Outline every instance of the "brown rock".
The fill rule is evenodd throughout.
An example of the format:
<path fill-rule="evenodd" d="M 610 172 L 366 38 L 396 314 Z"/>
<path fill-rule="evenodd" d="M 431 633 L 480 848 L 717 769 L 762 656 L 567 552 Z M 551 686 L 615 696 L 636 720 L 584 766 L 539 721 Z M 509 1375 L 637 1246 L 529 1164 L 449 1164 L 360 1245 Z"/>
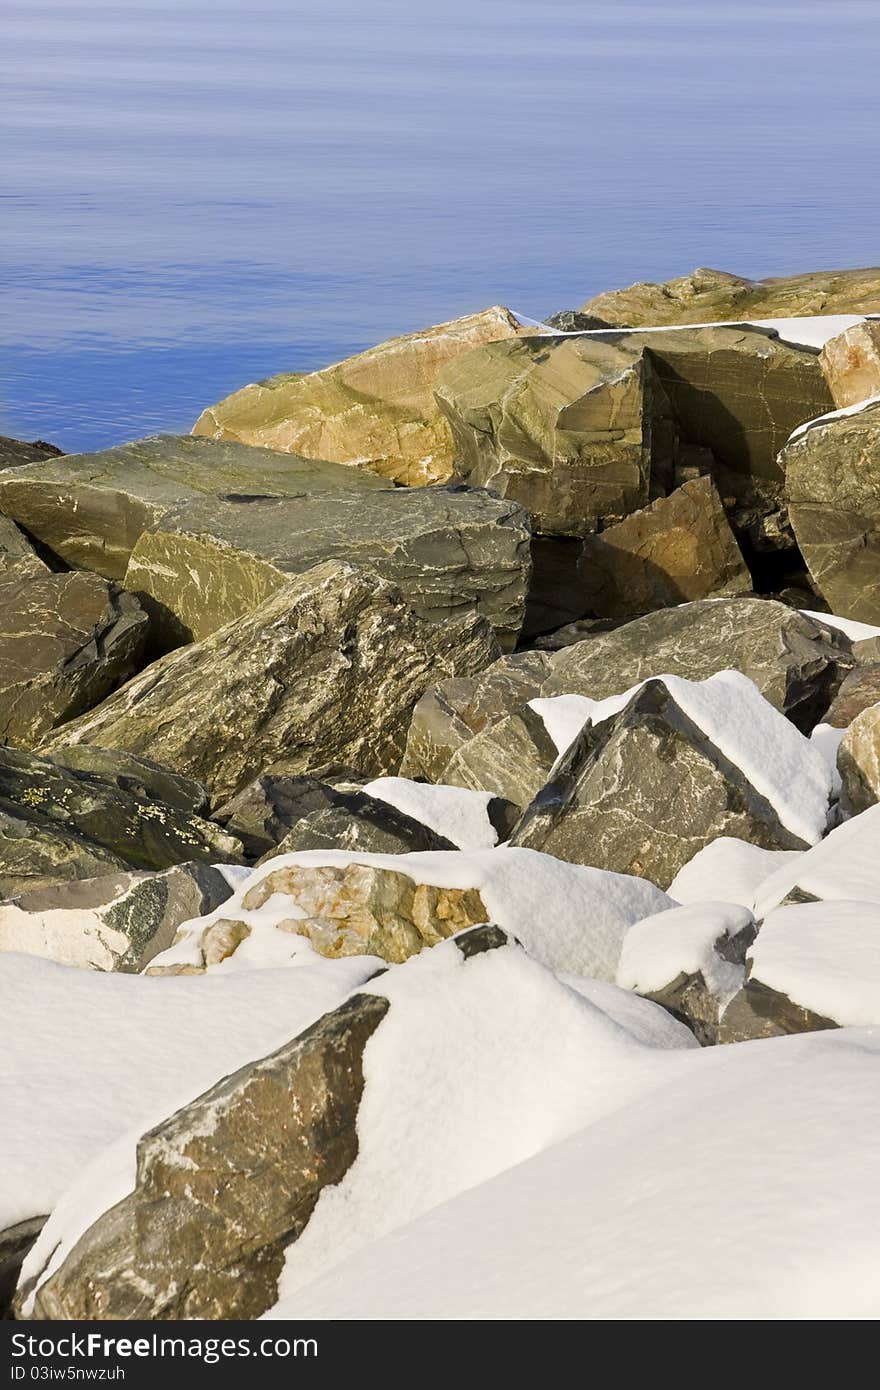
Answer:
<path fill-rule="evenodd" d="M 880 703 L 876 703 L 860 712 L 849 726 L 838 750 L 837 764 L 842 784 L 840 803 L 842 813 L 846 816 L 856 815 L 880 801 Z"/>
<path fill-rule="evenodd" d="M 44 441 L 25 442 L 0 435 L 0 471 L 51 458 L 63 456 L 63 451 L 55 446 Z"/>
<path fill-rule="evenodd" d="M 880 703 L 880 662 L 871 665 L 857 666 L 845 677 L 835 698 L 822 721 L 836 728 L 847 729 L 860 714 L 871 706 Z"/>
<path fill-rule="evenodd" d="M 48 567 L 39 557 L 21 530 L 7 517 L 0 515 L 0 582 L 4 579 L 35 577 L 49 573 Z"/>
<path fill-rule="evenodd" d="M 820 355 L 820 362 L 837 408 L 845 408 L 873 396 L 880 395 L 880 321 L 867 321 L 855 325 L 825 343 Z"/>

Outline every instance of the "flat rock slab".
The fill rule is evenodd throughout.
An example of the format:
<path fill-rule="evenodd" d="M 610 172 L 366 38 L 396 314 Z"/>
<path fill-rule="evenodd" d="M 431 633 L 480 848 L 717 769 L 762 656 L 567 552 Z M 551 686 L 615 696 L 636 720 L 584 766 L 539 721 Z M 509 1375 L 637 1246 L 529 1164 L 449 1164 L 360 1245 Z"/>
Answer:
<path fill-rule="evenodd" d="M 0 638 L 0 743 L 33 748 L 47 732 L 93 706 L 140 668 L 148 631 L 148 617 L 135 597 L 96 575 L 81 573 L 52 574 L 47 571 L 32 577 L 0 579 L 0 611 L 2 615 Z"/>
<path fill-rule="evenodd" d="M 165 435 L 139 440 L 96 453 L 71 455 L 0 475 L 0 511 L 18 522 L 70 566 L 91 570 L 112 579 L 123 579 L 131 551 L 141 534 L 173 508 L 206 496 L 301 496 L 338 487 L 364 489 L 381 486 L 379 479 L 334 465 L 229 442 Z"/>
<path fill-rule="evenodd" d="M 329 562 L 291 580 L 250 613 L 200 642 L 167 654 L 84 719 L 69 725 L 47 750 L 86 743 L 152 757 L 177 772 L 205 783 L 215 806 L 227 801 L 267 768 L 296 774 L 337 761 L 375 776 L 397 771 L 413 706 L 428 685 L 455 674 L 476 674 L 498 656 L 498 647 L 485 620 L 474 616 L 441 625 L 421 621 L 404 603 L 399 592 L 375 576 L 337 562 Z"/>
<path fill-rule="evenodd" d="M 219 627 L 247 613 L 294 574 L 300 574 L 322 561 L 340 559 L 373 571 L 399 587 L 406 600 L 420 616 L 439 623 L 472 610 L 485 616 L 505 646 L 514 645 L 522 624 L 530 567 L 528 518 L 518 506 L 478 491 L 436 487 L 419 489 L 338 490 L 294 498 L 237 502 L 203 499 L 172 512 L 138 539 L 128 566 L 125 584 L 143 597 L 157 621 L 166 625 L 169 645 L 207 637 Z"/>
<path fill-rule="evenodd" d="M 484 311 L 384 342 L 351 358 L 309 374 L 284 374 L 247 386 L 201 413 L 192 433 L 218 439 L 230 439 L 336 462 L 414 487 L 445 480 L 453 473 L 453 441 L 447 424 L 434 402 L 433 387 L 438 370 L 446 363 L 477 345 L 516 335 L 522 327 L 506 308 L 495 306 Z"/>
<path fill-rule="evenodd" d="M 751 592 L 752 578 L 729 524 L 718 491 L 709 476 L 692 480 L 653 504 L 584 542 L 578 573 L 584 609 L 603 618 L 628 619 L 661 608 L 716 595 L 729 596 Z"/>
<path fill-rule="evenodd" d="M 790 520 L 814 584 L 837 615 L 871 624 L 880 623 L 880 401 L 855 412 L 816 420 L 789 442 L 781 456 L 786 472 Z"/>

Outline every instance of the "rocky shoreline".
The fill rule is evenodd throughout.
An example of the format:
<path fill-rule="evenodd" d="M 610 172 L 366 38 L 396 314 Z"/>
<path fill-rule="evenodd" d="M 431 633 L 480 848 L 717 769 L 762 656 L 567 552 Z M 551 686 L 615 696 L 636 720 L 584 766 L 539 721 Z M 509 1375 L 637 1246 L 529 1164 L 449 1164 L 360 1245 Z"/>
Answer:
<path fill-rule="evenodd" d="M 715 270 L 609 293 L 538 325 L 498 306 L 394 340 L 314 373 L 273 376 L 203 410 L 190 436 L 158 436 L 76 456 L 40 442 L 0 441 L 0 981 L 2 1000 L 0 1305 L 16 1318 L 725 1317 L 876 1315 L 865 1270 L 880 1133 L 871 1099 L 880 1052 L 880 269 L 751 282 Z M 783 1274 L 788 1247 L 800 1250 L 797 1280 Z M 732 1200 L 716 1169 L 744 1175 Z M 425 1267 L 444 1301 L 426 1302 Z"/>

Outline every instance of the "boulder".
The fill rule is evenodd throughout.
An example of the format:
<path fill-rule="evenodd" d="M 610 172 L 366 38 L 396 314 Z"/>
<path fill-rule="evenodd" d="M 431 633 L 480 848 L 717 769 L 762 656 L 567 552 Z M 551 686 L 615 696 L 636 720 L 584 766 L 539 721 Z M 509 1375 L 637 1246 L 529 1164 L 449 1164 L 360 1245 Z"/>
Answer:
<path fill-rule="evenodd" d="M 729 596 L 751 592 L 751 576 L 727 520 L 718 492 L 710 478 L 701 476 L 599 534 L 585 539 L 579 567 L 580 588 L 585 609 L 600 617 L 626 619 L 662 608 L 715 595 Z"/>
<path fill-rule="evenodd" d="M 428 689 L 417 703 L 408 732 L 406 748 L 400 774 L 412 778 L 425 778 L 432 782 L 442 782 L 451 757 L 475 735 L 488 728 L 538 694 L 551 668 L 549 655 L 542 652 L 524 652 L 504 656 L 475 678 L 460 677 L 444 681 Z"/>
<path fill-rule="evenodd" d="M 841 780 L 840 807 L 843 815 L 849 817 L 856 815 L 880 801 L 880 703 L 876 703 L 860 712 L 849 726 L 838 749 L 837 765 Z"/>
<path fill-rule="evenodd" d="M 38 1216 L 15 1224 L 0 1231 L 0 1320 L 4 1320 L 11 1316 L 11 1307 L 17 1281 L 22 1264 L 29 1251 L 35 1242 L 46 1220 L 46 1216 Z"/>
<path fill-rule="evenodd" d="M 21 530 L 5 516 L 0 515 L 0 582 L 11 579 L 39 577 L 49 573 L 48 567 L 39 557 Z"/>
<path fill-rule="evenodd" d="M 222 805 L 267 769 L 298 774 L 337 760 L 375 776 L 397 771 L 413 706 L 429 684 L 445 677 L 476 674 L 497 656 L 498 648 L 486 622 L 474 615 L 441 625 L 421 621 L 386 581 L 338 562 L 327 562 L 275 590 L 257 609 L 202 641 L 167 654 L 86 717 L 66 726 L 63 734 L 45 744 L 48 752 L 83 743 L 151 756 L 178 773 L 204 782 L 214 805 Z"/>
<path fill-rule="evenodd" d="M 396 585 L 417 614 L 437 623 L 473 610 L 485 616 L 505 646 L 514 646 L 522 624 L 529 569 L 529 522 L 519 507 L 478 491 L 433 487 L 324 492 L 294 498 L 223 501 L 205 498 L 170 513 L 137 540 L 124 581 L 168 629 L 166 646 L 203 638 L 251 610 L 289 578 L 325 561 L 340 559 L 370 570 Z"/>
<path fill-rule="evenodd" d="M 701 1045 L 712 1045 L 718 1042 L 719 1020 L 726 1006 L 743 985 L 746 951 L 755 939 L 756 927 L 750 910 L 724 902 L 707 901 L 658 913 L 633 925 L 624 937 L 616 983 L 658 1003 L 691 1028 Z"/>
<path fill-rule="evenodd" d="M 512 835 L 509 844 L 533 848 L 567 861 L 640 876 L 665 889 L 695 853 L 720 835 L 733 836 L 769 849 L 806 849 L 808 842 L 783 824 L 777 807 L 685 711 L 664 682 L 650 679 L 634 694 L 622 711 L 597 724 L 587 724 L 554 767 L 552 778 L 531 803 Z"/>
<path fill-rule="evenodd" d="M 835 404 L 839 408 L 849 407 L 873 396 L 880 396 L 880 321 L 868 320 L 852 326 L 824 344 L 820 356 L 820 361 L 831 391 Z"/>
<path fill-rule="evenodd" d="M 200 816 L 207 815 L 209 801 L 206 788 L 195 779 L 179 775 L 149 758 L 136 756 L 117 749 L 107 749 L 85 743 L 59 749 L 47 757 L 47 761 L 73 772 L 79 780 L 109 784 L 144 801 L 158 801 L 184 813 Z"/>
<path fill-rule="evenodd" d="M 69 966 L 135 973 L 171 944 L 181 922 L 213 912 L 233 891 L 223 872 L 202 862 L 177 864 L 161 873 L 125 872 L 32 890 L 0 904 L 0 951 L 16 951 L 42 956 Z"/>
<path fill-rule="evenodd" d="M 564 333 L 591 331 L 605 329 L 613 326 L 597 316 L 577 310 L 569 309 L 556 312 L 543 321 L 547 327 Z"/>
<path fill-rule="evenodd" d="M 214 812 L 214 819 L 243 842 L 246 854 L 253 859 L 299 849 L 333 848 L 381 853 L 402 853 L 457 847 L 408 815 L 364 792 L 354 783 L 333 786 L 313 776 L 281 776 L 265 773 Z"/>
<path fill-rule="evenodd" d="M 661 672 L 676 675 L 700 681 L 722 670 L 734 668 L 750 678 L 767 700 L 807 733 L 823 715 L 851 663 L 848 640 L 840 632 L 775 601 L 743 598 L 701 601 L 653 613 L 553 654 L 550 670 L 542 685 L 542 695 L 577 693 L 596 699 L 613 695 Z"/>
<path fill-rule="evenodd" d="M 163 435 L 136 441 L 91 454 L 68 455 L 61 462 L 53 459 L 0 475 L 0 511 L 17 522 L 70 566 L 94 571 L 111 579 L 123 579 L 131 551 L 142 532 L 160 521 L 167 511 L 207 496 L 238 498 L 322 494 L 337 487 L 363 489 L 382 486 L 379 480 L 335 465 L 251 448 L 236 443 Z"/>
<path fill-rule="evenodd" d="M 831 705 L 823 718 L 823 723 L 838 729 L 847 729 L 859 715 L 873 705 L 880 704 L 880 661 L 870 664 L 858 665 L 845 677 Z"/>
<path fill-rule="evenodd" d="M 600 316 L 610 323 L 625 326 L 702 323 L 735 320 L 834 314 L 866 314 L 880 312 L 880 268 L 837 271 L 821 271 L 755 281 L 712 269 L 700 268 L 685 276 L 663 283 L 640 282 L 625 289 L 602 293 L 585 303 L 580 311 Z"/>
<path fill-rule="evenodd" d="M 177 863 L 240 861 L 241 847 L 237 840 L 212 823 L 149 797 L 143 797 L 92 774 L 82 776 L 49 760 L 16 749 L 0 747 L 0 899 L 75 879 L 95 878 L 119 869 L 166 869 Z"/>
<path fill-rule="evenodd" d="M 44 441 L 25 442 L 0 435 L 0 472 L 23 465 L 48 459 L 63 456 L 63 450 Z"/>
<path fill-rule="evenodd" d="M 875 625 L 880 621 L 880 400 L 853 412 L 833 415 L 810 423 L 790 440 L 780 458 L 785 469 L 791 524 L 815 586 L 838 616 Z"/>
<path fill-rule="evenodd" d="M 148 617 L 134 596 L 96 576 L 83 573 L 52 574 L 45 572 L 42 576 L 0 579 L 0 608 L 3 618 L 0 640 L 0 743 L 32 747 L 49 731 L 93 706 L 139 669 L 148 631 Z"/>
<path fill-rule="evenodd" d="M 558 751 L 541 717 L 525 704 L 515 713 L 507 715 L 472 737 L 454 752 L 443 770 L 443 779 L 452 785 L 494 793 L 522 809 L 530 805 L 546 782 L 558 757 Z"/>
<path fill-rule="evenodd" d="M 327 459 L 413 487 L 447 480 L 452 473 L 453 445 L 450 432 L 433 399 L 432 388 L 439 368 L 475 346 L 516 335 L 522 328 L 506 308 L 496 307 L 385 342 L 351 358 L 309 374 L 286 374 L 244 387 L 201 414 L 192 433 L 296 453 L 309 458 Z"/>

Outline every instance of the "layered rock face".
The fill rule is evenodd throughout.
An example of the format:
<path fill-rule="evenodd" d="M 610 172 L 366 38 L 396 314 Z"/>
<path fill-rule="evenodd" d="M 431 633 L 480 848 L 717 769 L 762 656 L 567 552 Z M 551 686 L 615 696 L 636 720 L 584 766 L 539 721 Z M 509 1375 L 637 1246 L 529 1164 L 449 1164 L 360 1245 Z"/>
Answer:
<path fill-rule="evenodd" d="M 756 281 L 713 269 L 697 269 L 689 275 L 663 283 L 640 282 L 624 289 L 600 294 L 582 306 L 582 311 L 602 318 L 606 323 L 627 326 L 698 323 L 797 316 L 880 313 L 880 268 L 859 270 L 823 271 Z"/>
<path fill-rule="evenodd" d="M 530 565 L 528 519 L 519 507 L 482 492 L 442 488 L 336 491 L 297 497 L 232 501 L 205 499 L 169 513 L 136 543 L 126 573 L 126 585 L 142 597 L 166 633 L 166 645 L 205 638 L 221 626 L 251 611 L 290 577 L 324 561 L 343 560 L 373 571 L 399 587 L 407 603 L 422 617 L 439 623 L 473 611 L 486 617 L 504 646 L 513 646 L 521 629 Z"/>
<path fill-rule="evenodd" d="M 348 465 L 413 487 L 448 480 L 453 470 L 453 445 L 448 426 L 436 406 L 432 389 L 440 367 L 477 345 L 515 336 L 522 328 L 508 310 L 496 306 L 479 313 L 387 341 L 363 353 L 313 373 L 281 375 L 244 388 L 202 413 L 193 429 L 193 434 L 238 441 Z"/>

